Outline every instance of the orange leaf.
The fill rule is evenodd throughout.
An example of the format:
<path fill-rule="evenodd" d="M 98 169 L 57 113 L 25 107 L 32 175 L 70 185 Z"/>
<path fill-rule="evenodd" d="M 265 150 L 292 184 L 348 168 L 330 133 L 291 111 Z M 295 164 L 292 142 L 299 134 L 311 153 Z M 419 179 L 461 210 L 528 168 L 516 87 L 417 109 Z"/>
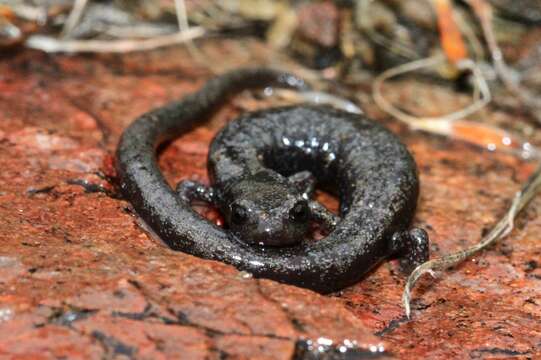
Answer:
<path fill-rule="evenodd" d="M 441 43 L 443 49 L 450 62 L 455 63 L 466 58 L 467 58 L 467 51 L 465 46 L 459 29 L 454 19 L 453 15 L 452 6 L 449 0 L 433 0 L 437 16 Z"/>

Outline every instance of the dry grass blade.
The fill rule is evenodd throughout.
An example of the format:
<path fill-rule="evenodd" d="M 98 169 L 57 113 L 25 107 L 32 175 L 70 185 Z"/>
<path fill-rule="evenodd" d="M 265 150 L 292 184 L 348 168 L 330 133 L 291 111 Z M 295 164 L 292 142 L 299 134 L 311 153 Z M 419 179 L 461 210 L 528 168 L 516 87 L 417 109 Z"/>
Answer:
<path fill-rule="evenodd" d="M 193 27 L 185 31 L 177 33 L 159 36 L 148 39 L 133 39 L 117 40 L 113 41 L 109 40 L 60 40 L 50 37 L 38 35 L 32 36 L 26 41 L 26 46 L 32 48 L 44 51 L 49 53 L 62 52 L 74 53 L 83 52 L 112 53 L 125 53 L 137 51 L 145 51 L 183 43 L 201 37 L 205 34 L 205 30 L 200 27 Z"/>
<path fill-rule="evenodd" d="M 411 296 L 411 291 L 420 277 L 428 272 L 433 275 L 435 270 L 442 270 L 460 263 L 469 257 L 488 247 L 498 240 L 508 235 L 512 230 L 514 225 L 514 221 L 519 212 L 528 204 L 541 189 L 541 166 L 539 166 L 535 172 L 534 172 L 516 195 L 508 211 L 492 229 L 487 235 L 482 238 L 480 242 L 471 247 L 424 263 L 417 267 L 410 275 L 407 280 L 403 294 L 402 299 L 406 315 L 409 319 L 411 312 L 410 304 Z"/>
<path fill-rule="evenodd" d="M 363 114 L 364 112 L 355 104 L 347 99 L 322 91 L 303 91 L 301 92 L 292 90 L 267 88 L 265 91 L 265 95 L 275 95 L 285 100 L 292 102 L 304 102 L 319 105 L 328 105 L 347 112 L 358 114 Z"/>
<path fill-rule="evenodd" d="M 61 37 L 69 37 L 70 34 L 79 22 L 83 14 L 85 8 L 89 0 L 75 0 L 73 7 L 66 21 L 62 30 Z"/>
<path fill-rule="evenodd" d="M 181 31 L 186 31 L 189 27 L 185 2 L 182 0 L 175 0 L 175 6 L 178 24 Z"/>

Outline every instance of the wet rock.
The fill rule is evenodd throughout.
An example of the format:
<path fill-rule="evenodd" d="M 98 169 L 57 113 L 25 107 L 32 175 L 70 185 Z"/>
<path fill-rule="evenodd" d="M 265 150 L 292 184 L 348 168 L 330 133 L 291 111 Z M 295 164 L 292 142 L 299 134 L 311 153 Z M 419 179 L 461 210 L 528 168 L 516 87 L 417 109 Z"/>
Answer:
<path fill-rule="evenodd" d="M 182 354 L 189 358 L 219 358 L 227 354 L 239 358 L 292 358 L 298 339 L 319 338 L 322 332 L 336 343 L 350 338 L 362 348 L 383 342 L 374 336 L 338 301 L 305 290 L 243 276 L 232 267 L 171 251 L 140 229 L 128 203 L 118 199 L 115 193 L 110 144 L 95 134 L 101 130 L 87 125 L 88 114 L 99 114 L 114 146 L 125 125 L 140 112 L 191 91 L 176 80 L 149 78 L 144 95 L 138 86 L 140 76 L 116 75 L 105 70 L 99 84 L 93 72 L 102 65 L 101 60 L 77 59 L 61 56 L 54 59 L 54 73 L 20 65 L 37 53 L 24 52 L 2 65 L 2 73 L 11 72 L 10 79 L 0 79 L 0 87 L 12 89 L 0 95 L 2 137 L 8 141 L 0 141 L 0 163 L 3 169 L 0 175 L 0 218 L 2 249 L 0 253 L 0 356 L 91 358 L 113 357 L 168 358 Z M 170 146 L 160 160 L 168 177 L 206 176 L 205 165 L 206 147 L 215 131 L 204 128 Z M 68 89 L 82 88 L 90 101 L 84 102 Z M 58 81 L 59 72 L 77 72 L 77 77 Z M 131 103 L 145 95 L 142 108 L 131 109 Z M 325 315 L 325 324 L 318 325 L 323 308 Z M 121 98 L 116 95 L 121 87 L 125 95 Z M 28 85 L 41 83 L 38 89 Z M 19 105 L 9 106 L 19 98 Z M 101 110 L 105 102 L 108 110 Z"/>
<path fill-rule="evenodd" d="M 383 263 L 361 282 L 335 295 L 323 296 L 307 290 L 253 278 L 229 266 L 170 250 L 140 227 L 128 203 L 115 197 L 112 153 L 123 128 L 140 113 L 191 92 L 209 75 L 193 75 L 188 54 L 179 48 L 122 57 L 94 56 L 44 56 L 34 51 L 22 51 L 0 65 L 0 97 L 0 292 L 0 358 L 173 358 L 181 355 L 187 358 L 350 358 L 393 356 L 406 359 L 522 356 L 534 358 L 539 355 L 541 308 L 539 270 L 539 199 L 520 217 L 520 224 L 504 243 L 512 246 L 497 245 L 432 282 L 425 279 L 414 293 L 413 320 L 405 318 L 399 301 L 405 278 L 394 261 Z M 475 243 L 482 232 L 502 214 L 512 196 L 534 167 L 509 155 L 485 152 L 469 145 L 409 131 L 393 122 L 384 122 L 408 144 L 418 162 L 421 176 L 421 197 L 415 223 L 427 229 L 432 240 L 432 257 Z M 206 182 L 206 148 L 214 132 L 237 111 L 230 106 L 205 126 L 170 144 L 160 155 L 160 164 L 171 185 L 181 178 L 197 177 Z M 413 93 L 418 104 L 404 104 L 405 109 L 420 109 L 431 115 L 458 107 L 468 100 L 454 95 L 447 89 L 417 87 L 396 83 L 386 90 L 390 99 L 402 102 Z M 486 111 L 482 115 L 503 122 L 517 122 L 515 114 Z M 379 120 L 386 118 L 367 102 L 365 111 Z M 145 70 L 118 72 L 123 63 Z M 321 196 L 322 201 L 336 208 L 336 200 Z M 86 115 L 101 122 L 95 129 Z M 183 65 L 169 59 L 183 59 Z M 214 47 L 229 45 L 222 41 Z M 160 74 L 162 64 L 168 71 Z"/>

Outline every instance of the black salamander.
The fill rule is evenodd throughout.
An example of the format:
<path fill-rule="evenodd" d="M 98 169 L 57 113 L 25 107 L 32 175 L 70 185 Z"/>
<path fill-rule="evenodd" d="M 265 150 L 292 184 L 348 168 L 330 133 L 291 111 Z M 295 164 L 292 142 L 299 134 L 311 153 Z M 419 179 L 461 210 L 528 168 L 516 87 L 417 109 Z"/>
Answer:
<path fill-rule="evenodd" d="M 424 229 L 407 229 L 415 210 L 418 194 L 418 180 L 415 163 L 405 146 L 388 130 L 363 116 L 333 109 L 329 107 L 304 105 L 275 108 L 246 114 L 226 125 L 214 138 L 208 156 L 208 169 L 211 187 L 190 181 L 180 182 L 175 191 L 167 184 L 157 164 L 156 151 L 158 146 L 185 133 L 208 118 L 229 96 L 244 89 L 271 86 L 304 89 L 304 82 L 293 75 L 267 69 L 243 69 L 224 74 L 207 82 L 200 91 L 142 115 L 127 128 L 121 138 L 117 152 L 117 167 L 123 194 L 133 205 L 139 215 L 171 248 L 204 258 L 222 261 L 260 277 L 268 278 L 326 293 L 338 290 L 353 284 L 383 259 L 394 256 L 400 257 L 404 266 L 410 269 L 428 259 L 428 238 Z M 225 229 L 214 225 L 192 210 L 190 204 L 194 199 L 216 205 L 223 215 L 226 223 Z M 316 183 L 337 195 L 340 201 L 340 214 L 336 216 L 311 198 Z M 318 241 L 307 239 L 313 221 L 327 229 L 329 235 Z"/>

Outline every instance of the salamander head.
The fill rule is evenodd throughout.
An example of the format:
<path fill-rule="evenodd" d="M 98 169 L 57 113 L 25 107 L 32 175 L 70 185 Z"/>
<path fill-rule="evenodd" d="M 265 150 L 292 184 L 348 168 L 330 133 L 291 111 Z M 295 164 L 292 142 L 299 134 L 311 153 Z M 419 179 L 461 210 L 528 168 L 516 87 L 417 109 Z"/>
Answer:
<path fill-rule="evenodd" d="M 230 187 L 228 194 L 229 202 L 224 211 L 230 230 L 241 240 L 246 243 L 267 246 L 288 246 L 301 242 L 309 229 L 311 220 L 310 210 L 307 200 L 303 198 L 302 193 L 284 177 L 272 171 L 265 171 L 244 179 Z"/>

